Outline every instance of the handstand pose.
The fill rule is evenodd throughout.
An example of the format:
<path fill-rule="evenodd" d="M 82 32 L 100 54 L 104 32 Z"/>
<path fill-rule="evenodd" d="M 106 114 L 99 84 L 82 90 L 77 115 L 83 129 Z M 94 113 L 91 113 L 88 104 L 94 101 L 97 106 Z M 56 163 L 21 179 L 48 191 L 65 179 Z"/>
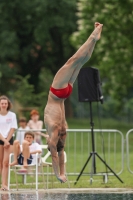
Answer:
<path fill-rule="evenodd" d="M 81 68 L 90 58 L 92 54 L 96 41 L 100 39 L 102 28 L 103 25 L 97 22 L 95 24 L 95 29 L 87 40 L 79 49 L 65 64 L 56 74 L 55 76 L 49 92 L 47 104 L 44 111 L 44 121 L 46 129 L 49 135 L 48 144 L 49 150 L 50 148 L 52 158 L 52 162 L 55 174 L 58 180 L 62 182 L 66 182 L 66 178 L 64 168 L 64 147 L 66 136 L 66 125 L 65 114 L 64 103 L 65 99 L 69 97 L 72 91 L 73 85 L 78 75 Z"/>

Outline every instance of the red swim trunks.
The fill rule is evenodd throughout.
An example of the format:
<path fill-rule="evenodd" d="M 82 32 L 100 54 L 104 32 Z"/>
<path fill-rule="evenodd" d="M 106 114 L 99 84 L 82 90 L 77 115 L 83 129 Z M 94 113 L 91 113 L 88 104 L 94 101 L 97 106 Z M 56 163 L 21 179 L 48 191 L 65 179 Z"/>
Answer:
<path fill-rule="evenodd" d="M 50 87 L 50 91 L 56 96 L 59 98 L 68 98 L 72 92 L 72 87 L 68 82 L 68 86 L 65 88 L 60 89 L 56 89 L 52 87 Z"/>

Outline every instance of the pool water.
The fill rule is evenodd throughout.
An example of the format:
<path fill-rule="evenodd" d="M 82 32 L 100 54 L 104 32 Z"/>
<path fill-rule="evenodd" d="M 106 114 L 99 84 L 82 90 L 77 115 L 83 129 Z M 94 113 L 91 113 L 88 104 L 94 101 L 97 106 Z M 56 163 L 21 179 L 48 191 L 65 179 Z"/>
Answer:
<path fill-rule="evenodd" d="M 88 193 L 74 193 L 70 194 L 64 193 L 45 193 L 37 192 L 32 194 L 28 193 L 20 193 L 22 194 L 16 193 L 12 193 L 0 194 L 0 200 L 133 200 L 133 194 L 131 193 L 121 193 L 123 194 L 111 193 L 104 194 L 102 193 L 98 194 L 92 193 L 94 194 Z"/>

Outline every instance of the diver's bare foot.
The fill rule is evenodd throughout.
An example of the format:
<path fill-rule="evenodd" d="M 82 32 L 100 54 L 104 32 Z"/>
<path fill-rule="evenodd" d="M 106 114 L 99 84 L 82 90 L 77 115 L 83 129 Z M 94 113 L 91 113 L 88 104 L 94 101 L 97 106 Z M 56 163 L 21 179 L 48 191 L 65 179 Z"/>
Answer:
<path fill-rule="evenodd" d="M 61 183 L 65 183 L 67 180 L 65 175 L 60 175 L 58 179 Z"/>
<path fill-rule="evenodd" d="M 16 161 L 14 161 L 10 164 L 8 165 L 12 166 L 17 165 L 19 163 Z"/>
<path fill-rule="evenodd" d="M 100 39 L 101 35 L 102 29 L 103 24 L 98 23 L 100 22 L 95 22 L 95 23 L 94 27 L 95 25 L 94 36 L 96 41 Z"/>
<path fill-rule="evenodd" d="M 95 28 L 101 24 L 99 22 L 95 22 L 94 27 L 95 25 Z"/>

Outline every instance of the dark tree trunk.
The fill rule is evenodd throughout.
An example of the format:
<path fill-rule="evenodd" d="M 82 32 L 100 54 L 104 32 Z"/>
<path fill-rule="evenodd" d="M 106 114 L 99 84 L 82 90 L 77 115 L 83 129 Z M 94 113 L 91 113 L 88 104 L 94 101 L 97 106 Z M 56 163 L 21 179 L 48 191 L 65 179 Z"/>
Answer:
<path fill-rule="evenodd" d="M 65 100 L 65 112 L 66 118 L 72 118 L 73 116 L 73 111 L 70 100 L 69 98 Z"/>

